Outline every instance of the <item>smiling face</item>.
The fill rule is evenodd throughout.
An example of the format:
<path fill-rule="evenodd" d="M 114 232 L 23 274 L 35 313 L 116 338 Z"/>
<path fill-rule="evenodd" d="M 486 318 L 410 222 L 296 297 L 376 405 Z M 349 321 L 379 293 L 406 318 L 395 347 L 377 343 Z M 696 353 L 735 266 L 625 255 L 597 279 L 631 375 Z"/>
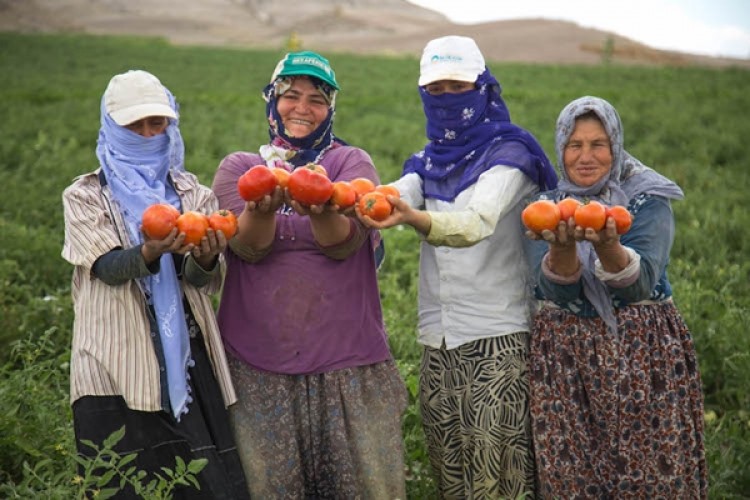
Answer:
<path fill-rule="evenodd" d="M 576 119 L 575 127 L 564 149 L 563 160 L 566 174 L 569 180 L 579 186 L 589 187 L 595 184 L 610 172 L 613 159 L 609 137 L 599 119 L 592 115 L 587 115 Z"/>
<path fill-rule="evenodd" d="M 277 110 L 288 137 L 303 138 L 313 133 L 329 114 L 329 105 L 324 96 L 315 86 L 311 80 L 305 77 L 295 77 L 290 88 L 277 98 Z"/>

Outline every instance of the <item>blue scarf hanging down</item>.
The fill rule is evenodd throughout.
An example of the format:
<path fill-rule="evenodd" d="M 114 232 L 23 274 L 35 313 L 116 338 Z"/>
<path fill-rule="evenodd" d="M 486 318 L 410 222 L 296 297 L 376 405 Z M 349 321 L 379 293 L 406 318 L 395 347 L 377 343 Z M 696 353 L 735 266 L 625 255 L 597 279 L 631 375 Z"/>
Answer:
<path fill-rule="evenodd" d="M 480 175 L 494 166 L 504 165 L 519 169 L 543 190 L 552 189 L 557 185 L 557 176 L 541 146 L 531 133 L 511 122 L 508 109 L 500 95 L 501 87 L 489 70 L 485 70 L 476 80 L 476 89 L 458 94 L 430 95 L 424 88 L 419 87 L 427 123 L 426 129 L 429 142 L 423 150 L 407 159 L 404 165 L 403 174 L 417 172 L 424 181 L 424 196 L 450 202 L 464 190 L 475 183 Z"/>
<path fill-rule="evenodd" d="M 184 171 L 184 146 L 177 121 L 171 119 L 165 133 L 148 138 L 144 137 L 116 124 L 108 114 L 102 98 L 101 107 L 101 124 L 96 151 L 100 164 L 117 205 L 123 216 L 131 242 L 135 245 L 144 242 L 140 229 L 143 211 L 150 205 L 156 203 L 168 203 L 181 210 L 180 200 L 168 177 L 170 171 Z M 153 303 L 166 366 L 168 389 L 172 413 L 177 420 L 188 411 L 188 405 L 191 401 L 187 369 L 193 364 L 190 354 L 189 337 L 182 300 L 182 294 L 171 253 L 161 255 L 159 273 L 140 280 Z M 171 93 L 165 88 L 173 108 L 177 112 L 177 105 Z"/>

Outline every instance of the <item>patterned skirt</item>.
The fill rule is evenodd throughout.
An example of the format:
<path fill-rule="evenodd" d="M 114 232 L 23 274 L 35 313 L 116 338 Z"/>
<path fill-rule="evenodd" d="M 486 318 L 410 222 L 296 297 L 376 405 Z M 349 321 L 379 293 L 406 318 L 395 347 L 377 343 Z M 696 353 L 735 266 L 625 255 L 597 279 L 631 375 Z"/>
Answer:
<path fill-rule="evenodd" d="M 229 409 L 235 435 L 252 499 L 367 499 L 378 500 L 405 499 L 405 468 L 401 418 L 408 402 L 406 388 L 395 363 L 390 361 L 313 375 L 284 375 L 257 371 L 229 355 L 230 370 L 240 401 Z"/>
<path fill-rule="evenodd" d="M 534 468 L 528 400 L 528 333 L 520 332 L 471 342 L 450 350 L 425 347 L 421 364 L 420 385 L 420 406 L 430 461 L 437 478 L 437 487 L 440 498 L 463 499 L 485 499 L 516 498 L 525 493 L 534 494 Z"/>
<path fill-rule="evenodd" d="M 536 317 L 531 340 L 531 406 L 540 494 L 546 498 L 645 498 L 684 499 L 707 498 L 707 468 L 704 451 L 702 391 L 695 350 L 689 331 L 673 303 L 628 306 L 617 310 L 618 334 L 610 333 L 599 318 L 580 318 L 563 309 L 543 308 Z"/>

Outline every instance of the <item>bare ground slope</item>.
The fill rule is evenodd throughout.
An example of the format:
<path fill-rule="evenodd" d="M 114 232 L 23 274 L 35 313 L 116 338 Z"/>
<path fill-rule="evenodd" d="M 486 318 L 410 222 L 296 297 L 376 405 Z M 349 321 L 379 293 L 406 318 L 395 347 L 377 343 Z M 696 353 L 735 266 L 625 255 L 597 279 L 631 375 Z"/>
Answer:
<path fill-rule="evenodd" d="M 609 46 L 608 59 L 614 63 L 648 65 L 697 65 L 713 67 L 733 66 L 750 68 L 750 60 L 715 58 L 658 50 L 608 32 L 585 28 L 569 22 L 534 19 L 493 22 L 474 25 L 453 24 L 440 14 L 400 0 L 63 0 L 0 0 L 0 31 L 35 32 L 79 32 L 83 33 L 160 36 L 175 44 L 275 48 L 284 47 L 293 34 L 301 41 L 303 47 L 315 50 L 375 54 L 405 54 L 418 56 L 427 40 L 447 34 L 459 34 L 474 37 L 489 60 L 563 64 L 597 64 L 603 60 L 605 48 Z"/>

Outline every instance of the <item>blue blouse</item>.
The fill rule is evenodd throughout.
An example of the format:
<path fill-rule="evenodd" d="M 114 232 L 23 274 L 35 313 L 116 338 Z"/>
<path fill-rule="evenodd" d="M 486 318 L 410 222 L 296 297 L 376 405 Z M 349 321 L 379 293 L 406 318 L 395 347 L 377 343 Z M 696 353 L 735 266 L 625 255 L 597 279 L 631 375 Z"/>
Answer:
<path fill-rule="evenodd" d="M 629 286 L 622 288 L 608 287 L 613 307 L 618 308 L 636 302 L 645 300 L 662 301 L 672 296 L 672 291 L 666 272 L 675 231 L 673 213 L 668 199 L 660 196 L 641 194 L 631 199 L 627 207 L 633 217 L 632 229 L 621 236 L 620 242 L 640 255 L 640 273 L 638 279 Z M 548 242 L 526 239 L 524 244 L 531 271 L 531 283 L 535 297 L 539 300 L 551 301 L 560 307 L 582 317 L 595 317 L 599 314 L 584 295 L 582 279 L 570 284 L 557 284 L 550 281 L 542 272 L 542 260 L 548 251 Z M 536 195 L 533 199 L 550 199 L 558 202 L 564 195 L 555 190 Z"/>

